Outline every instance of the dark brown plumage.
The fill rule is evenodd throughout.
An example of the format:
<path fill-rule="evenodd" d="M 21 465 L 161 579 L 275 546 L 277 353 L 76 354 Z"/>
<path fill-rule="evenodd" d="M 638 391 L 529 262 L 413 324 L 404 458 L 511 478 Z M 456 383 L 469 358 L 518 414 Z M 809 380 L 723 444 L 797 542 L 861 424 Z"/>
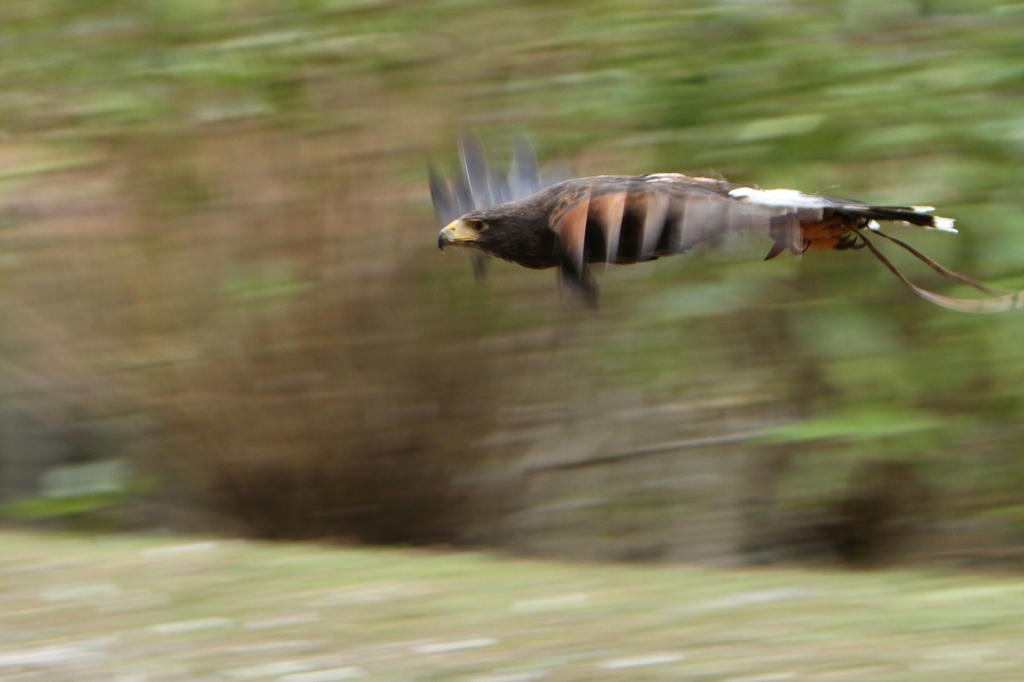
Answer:
<path fill-rule="evenodd" d="M 713 179 L 672 173 L 637 176 L 602 176 L 566 180 L 545 186 L 528 142 L 516 142 L 510 177 L 492 174 L 477 138 L 464 134 L 460 138 L 462 169 L 449 184 L 437 171 L 431 170 L 431 189 L 438 218 L 444 226 L 438 237 L 438 246 L 456 245 L 474 248 L 477 274 L 483 274 L 482 253 L 537 269 L 559 267 L 561 285 L 571 297 L 596 305 L 597 291 L 588 267 L 590 263 L 630 264 L 681 253 L 704 241 L 730 234 L 754 234 L 773 240 L 767 260 L 787 250 L 796 255 L 809 250 L 867 248 L 919 295 L 937 304 L 965 312 L 992 312 L 1020 306 L 1018 294 L 977 301 L 950 299 L 916 287 L 888 262 L 865 235 L 864 230 L 880 233 L 878 221 L 896 221 L 952 233 L 954 220 L 931 215 L 932 207 L 880 206 L 802 194 L 794 190 L 770 190 Z M 994 295 L 991 289 L 946 269 L 897 240 L 892 240 L 944 275 Z"/>

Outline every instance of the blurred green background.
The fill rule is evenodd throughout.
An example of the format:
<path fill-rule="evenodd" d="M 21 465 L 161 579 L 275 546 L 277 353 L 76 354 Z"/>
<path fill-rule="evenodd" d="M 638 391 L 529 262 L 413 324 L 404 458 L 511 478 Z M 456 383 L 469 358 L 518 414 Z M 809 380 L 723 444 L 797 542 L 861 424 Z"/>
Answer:
<path fill-rule="evenodd" d="M 562 306 L 551 274 L 497 263 L 486 286 L 476 285 L 464 253 L 439 254 L 425 177 L 428 160 L 452 164 L 459 125 L 477 129 L 498 162 L 517 133 L 532 138 L 543 163 L 565 164 L 579 175 L 678 171 L 881 203 L 934 205 L 958 222 L 958 237 L 895 227 L 894 233 L 952 268 L 1015 291 L 1024 286 L 1024 4 L 982 0 L 889 0 L 418 2 L 207 0 L 2 0 L 0 49 L 0 503 L 7 522 L 107 529 L 165 526 L 281 537 L 341 537 L 373 542 L 479 542 L 537 553 L 616 559 L 782 560 L 812 556 L 857 561 L 893 556 L 1014 558 L 1024 539 L 1024 317 L 959 315 L 918 300 L 866 252 L 826 252 L 762 263 L 764 244 L 738 244 L 599 274 L 603 310 L 594 315 Z M 953 295 L 963 294 L 902 254 L 891 257 L 919 283 Z M 728 444 L 643 451 L 653 445 L 738 435 Z"/>

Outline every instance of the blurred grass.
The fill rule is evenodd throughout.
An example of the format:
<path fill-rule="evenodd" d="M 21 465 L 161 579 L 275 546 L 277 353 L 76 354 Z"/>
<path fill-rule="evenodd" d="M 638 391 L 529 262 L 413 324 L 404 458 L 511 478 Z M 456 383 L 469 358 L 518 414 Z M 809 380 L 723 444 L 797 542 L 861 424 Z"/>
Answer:
<path fill-rule="evenodd" d="M 533 679 L 898 680 L 915 679 L 973 681 L 1017 679 L 1024 671 L 1020 642 L 1024 587 L 1019 577 L 985 573 L 952 575 L 936 570 L 854 572 L 823 570 L 668 568 L 581 565 L 511 559 L 493 555 L 388 549 L 342 549 L 311 545 L 110 538 L 94 540 L 3 533 L 0 537 L 0 569 L 4 573 L 1 669 L 57 681 L 106 678 L 180 679 L 199 677 L 291 680 L 281 675 L 354 668 L 374 679 Z"/>
<path fill-rule="evenodd" d="M 457 124 L 475 126 L 499 158 L 513 133 L 528 132 L 545 161 L 567 160 L 579 174 L 709 170 L 740 181 L 881 202 L 937 205 L 963 229 L 958 237 L 896 230 L 948 266 L 1016 290 L 1024 287 L 1024 137 L 1024 12 L 1019 4 L 987 0 L 843 0 L 579 2 L 264 2 L 5 0 L 0 31 L 0 345 L 11 408 L 34 410 L 61 424 L 76 407 L 89 425 L 130 423 L 119 448 L 182 481 L 207 504 L 223 509 L 217 470 L 240 470 L 266 477 L 270 459 L 298 469 L 373 458 L 379 452 L 416 452 L 437 471 L 489 469 L 523 453 L 488 454 L 476 446 L 503 409 L 581 400 L 604 391 L 640 390 L 647 405 L 751 396 L 769 420 L 808 422 L 777 433 L 800 461 L 780 489 L 781 507 L 823 504 L 865 461 L 910 461 L 947 501 L 940 512 L 948 521 L 1022 503 L 1024 378 L 1020 314 L 969 318 L 918 301 L 865 253 L 817 253 L 760 264 L 756 245 L 698 254 L 600 274 L 604 309 L 596 318 L 561 308 L 551 276 L 497 263 L 487 288 L 476 287 L 463 258 L 436 254 L 424 169 L 428 158 L 451 163 Z M 679 423 L 680 432 L 726 430 L 727 420 Z M 916 280 L 947 291 L 931 274 L 908 265 Z M 319 500 L 311 508 L 331 518 L 338 505 Z M 616 442 L 645 437 L 642 424 Z M 896 438 L 892 430 L 938 424 Z"/>

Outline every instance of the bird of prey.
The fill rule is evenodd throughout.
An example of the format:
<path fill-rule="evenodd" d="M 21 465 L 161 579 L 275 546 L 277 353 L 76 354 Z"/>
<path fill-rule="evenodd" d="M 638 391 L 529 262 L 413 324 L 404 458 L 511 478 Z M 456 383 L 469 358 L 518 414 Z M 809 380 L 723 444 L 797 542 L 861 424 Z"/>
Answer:
<path fill-rule="evenodd" d="M 588 266 L 592 263 L 631 264 L 685 252 L 700 243 L 729 234 L 758 234 L 774 241 L 766 261 L 786 251 L 797 255 L 809 250 L 867 248 L 896 276 L 922 298 L 960 312 L 998 312 L 1024 306 L 1020 293 L 1003 295 L 969 278 L 948 270 L 905 243 L 881 232 L 880 221 L 898 222 L 955 234 L 954 220 L 933 215 L 931 206 L 881 206 L 804 194 L 790 189 L 763 190 L 755 186 L 673 173 L 632 176 L 602 176 L 572 179 L 542 178 L 533 149 L 525 139 L 516 139 L 509 173 L 490 168 L 478 137 L 464 131 L 459 140 L 461 165 L 448 180 L 432 166 L 430 170 L 430 187 L 435 211 L 442 226 L 437 243 L 442 250 L 449 245 L 471 247 L 478 278 L 484 275 L 486 258 L 492 255 L 533 269 L 558 268 L 562 288 L 568 298 L 596 307 L 597 289 Z M 890 239 L 942 275 L 988 294 L 984 300 L 955 299 L 930 292 L 911 283 L 873 244 L 867 233 Z"/>

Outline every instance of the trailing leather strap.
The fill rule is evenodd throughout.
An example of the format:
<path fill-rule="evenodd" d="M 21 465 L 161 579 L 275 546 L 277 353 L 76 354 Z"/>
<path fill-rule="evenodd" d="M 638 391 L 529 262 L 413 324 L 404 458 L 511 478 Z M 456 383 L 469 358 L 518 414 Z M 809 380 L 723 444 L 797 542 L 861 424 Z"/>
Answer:
<path fill-rule="evenodd" d="M 906 250 L 940 274 L 952 280 L 965 284 L 985 293 L 995 296 L 1001 296 L 1000 292 L 995 290 L 990 287 L 959 273 L 949 270 L 943 266 L 904 242 L 885 234 L 879 230 L 874 232 L 884 238 L 897 244 Z"/>
<path fill-rule="evenodd" d="M 987 299 L 960 299 L 940 295 L 917 286 L 908 279 L 886 258 L 860 230 L 854 230 L 873 254 L 901 281 L 922 298 L 942 307 L 959 312 L 979 314 L 1002 312 L 1016 308 L 1024 307 L 1024 303 L 1021 299 L 1022 292 L 1000 295 L 992 289 L 965 276 L 945 268 L 901 241 L 878 232 L 877 233 L 904 248 L 941 274 L 953 280 L 966 284 L 986 293 L 993 294 Z"/>

